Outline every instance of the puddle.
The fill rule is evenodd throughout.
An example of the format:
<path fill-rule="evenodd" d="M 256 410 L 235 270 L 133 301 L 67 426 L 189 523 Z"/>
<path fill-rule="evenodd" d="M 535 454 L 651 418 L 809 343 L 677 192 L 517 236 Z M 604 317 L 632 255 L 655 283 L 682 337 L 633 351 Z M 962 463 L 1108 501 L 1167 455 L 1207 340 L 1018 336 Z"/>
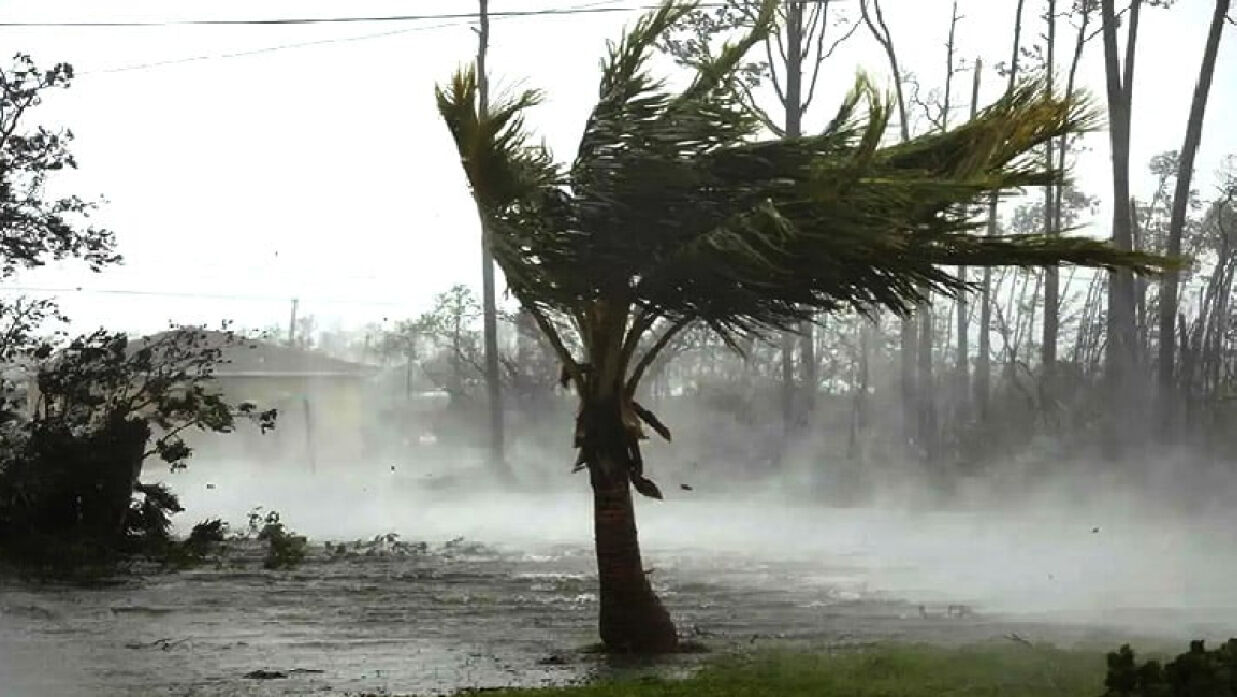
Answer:
<path fill-rule="evenodd" d="M 596 640 L 597 591 L 583 501 L 553 510 L 518 502 L 493 502 L 484 521 L 464 507 L 422 501 L 418 529 L 433 541 L 426 553 L 331 556 L 318 541 L 308 563 L 292 571 L 208 568 L 91 589 L 0 584 L 0 678 L 5 697 L 302 695 L 316 693 L 441 694 L 472 686 L 561 684 L 648 667 L 608 662 L 578 651 Z M 1063 521 L 981 520 L 954 515 L 894 515 L 875 511 L 759 510 L 716 504 L 653 508 L 641 504 L 642 530 L 651 577 L 684 634 L 721 651 L 781 644 L 859 643 L 883 639 L 962 643 L 1012 634 L 1044 640 L 1117 642 L 1135 631 L 1179 638 L 1193 633 L 1219 640 L 1237 632 L 1237 603 L 1224 557 L 1193 557 L 1212 548 L 1205 532 L 1182 530 L 1180 544 L 1157 544 L 1155 560 L 1113 535 L 1145 539 L 1144 531 L 1107 524 L 1118 533 L 1083 536 Z M 313 535 L 325 528 L 291 500 L 274 505 L 295 528 Z M 374 512 L 350 523 L 371 535 L 392 527 Z M 948 618 L 947 604 L 966 603 L 974 614 Z M 253 671 L 274 671 L 287 677 L 262 680 L 244 678 Z M 469 541 L 449 541 L 460 527 L 468 527 Z M 569 534 L 555 534 L 544 523 L 547 516 Z M 670 661 L 678 670 L 700 659 Z M 681 544 L 683 530 L 692 530 L 690 544 Z"/>

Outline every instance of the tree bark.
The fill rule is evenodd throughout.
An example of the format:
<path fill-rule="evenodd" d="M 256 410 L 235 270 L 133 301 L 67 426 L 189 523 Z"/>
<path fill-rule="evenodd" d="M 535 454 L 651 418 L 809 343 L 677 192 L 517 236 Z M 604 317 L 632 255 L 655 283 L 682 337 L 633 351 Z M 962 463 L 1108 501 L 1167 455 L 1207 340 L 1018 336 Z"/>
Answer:
<path fill-rule="evenodd" d="M 873 329 L 878 329 L 870 325 L 869 320 L 865 318 L 860 320 L 859 337 L 859 352 L 857 374 L 857 388 L 855 389 L 848 452 L 848 458 L 853 461 L 862 459 L 861 438 L 866 428 L 868 419 L 868 395 L 870 380 L 870 337 Z"/>
<path fill-rule="evenodd" d="M 1131 0 L 1124 66 L 1118 54 L 1115 0 L 1101 0 L 1101 7 L 1113 183 L 1113 221 L 1112 242 L 1119 250 L 1131 250 L 1133 246 L 1130 210 L 1129 157 L 1132 99 L 1132 80 L 1141 0 Z M 1139 391 L 1135 386 L 1137 375 L 1134 281 L 1130 271 L 1121 270 L 1111 273 L 1109 288 L 1108 337 L 1106 357 L 1107 390 L 1109 398 L 1105 428 L 1106 452 L 1111 459 L 1119 458 L 1137 431 Z"/>
<path fill-rule="evenodd" d="M 594 498 L 594 534 L 599 583 L 600 614 L 599 621 L 600 637 L 607 650 L 612 652 L 646 654 L 673 652 L 678 648 L 678 635 L 669 614 L 653 591 L 642 563 L 630 484 L 632 453 L 618 397 L 585 404 L 580 416 L 579 430 L 584 457 L 588 463 Z"/>
<path fill-rule="evenodd" d="M 916 431 L 918 436 L 919 454 L 926 463 L 935 463 L 938 454 L 933 372 L 933 317 L 932 306 L 929 301 L 920 304 L 917 310 L 918 315 L 917 370 L 915 389 L 918 409 Z"/>
<path fill-rule="evenodd" d="M 1042 330 L 1041 358 L 1043 365 L 1045 388 L 1050 403 L 1055 400 L 1059 323 L 1059 269 L 1050 266 L 1045 269 L 1044 294 L 1044 320 Z M 1056 24 L 1056 0 L 1048 0 L 1047 11 L 1047 49 L 1046 88 L 1050 98 L 1054 88 Z M 1044 219 L 1045 233 L 1049 235 L 1057 234 L 1054 208 L 1056 187 L 1048 186 L 1045 190 Z M 1046 168 L 1050 170 L 1054 167 L 1054 142 L 1050 139 L 1046 145 Z"/>
<path fill-rule="evenodd" d="M 1203 121 L 1210 88 L 1214 75 L 1219 45 L 1224 23 L 1231 4 L 1230 0 L 1217 0 L 1202 59 L 1200 69 L 1191 104 L 1183 147 L 1180 154 L 1171 211 L 1167 252 L 1170 257 L 1181 255 L 1182 237 L 1189 200 L 1195 158 L 1201 141 Z M 1178 299 L 1179 279 L 1176 271 L 1168 271 L 1163 277 L 1161 285 L 1159 328 L 1159 379 L 1162 434 L 1167 438 L 1174 433 L 1179 411 L 1175 378 L 1174 329 L 1179 304 Z"/>
<path fill-rule="evenodd" d="M 958 294 L 956 302 L 956 330 L 958 335 L 957 354 L 957 383 L 955 387 L 959 422 L 969 422 L 971 417 L 971 389 L 969 335 L 969 327 L 970 309 L 967 294 Z M 983 63 L 981 57 L 976 57 L 973 69 L 973 80 L 970 110 L 971 120 L 977 116 L 979 93 L 981 83 Z M 960 280 L 966 281 L 968 277 L 967 266 L 957 266 L 957 275 Z"/>
<path fill-rule="evenodd" d="M 986 420 L 988 416 L 991 391 L 991 339 L 990 335 L 992 316 L 992 275 L 990 267 L 984 267 L 982 273 L 979 347 L 975 375 L 976 404 L 980 420 Z M 1008 89 L 1012 90 L 1016 82 L 1021 44 L 1022 18 L 1025 0 L 1018 0 L 1015 10 L 1014 35 L 1011 56 Z M 987 234 L 991 236 L 998 232 L 997 211 L 998 193 L 994 191 L 989 194 L 988 209 Z"/>
<path fill-rule="evenodd" d="M 914 318 L 904 316 L 900 321 L 900 383 L 902 402 L 901 434 L 904 446 L 910 455 L 917 455 L 919 436 L 917 432 L 920 395 L 917 390 L 916 367 L 918 333 Z M 861 0 L 860 9 L 862 18 L 873 37 L 885 52 L 893 78 L 901 139 L 904 143 L 910 140 L 910 132 L 906 106 L 902 75 L 896 52 L 879 0 Z"/>
<path fill-rule="evenodd" d="M 810 322 L 800 322 L 798 336 L 788 333 L 783 344 L 784 415 L 785 433 L 789 437 L 799 432 L 799 423 L 809 408 L 809 401 L 813 395 L 809 391 L 815 388 L 815 358 L 813 329 Z M 803 6 L 802 2 L 789 2 L 786 9 L 785 89 L 783 102 L 785 118 L 784 127 L 786 138 L 799 138 L 802 134 L 803 98 L 803 43 L 804 37 Z M 802 385 L 796 383 L 794 367 L 794 349 L 797 338 L 800 351 L 800 374 Z"/>

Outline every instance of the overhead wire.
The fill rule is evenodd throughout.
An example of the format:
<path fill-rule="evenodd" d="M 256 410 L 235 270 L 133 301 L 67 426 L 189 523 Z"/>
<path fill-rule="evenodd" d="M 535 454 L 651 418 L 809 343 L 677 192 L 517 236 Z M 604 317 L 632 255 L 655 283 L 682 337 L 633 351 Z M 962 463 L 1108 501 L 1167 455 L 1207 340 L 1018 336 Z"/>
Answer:
<path fill-rule="evenodd" d="M 95 289 L 83 287 L 45 287 L 23 286 L 0 286 L 0 294 L 27 293 L 39 293 L 46 294 L 67 293 L 158 297 L 227 300 L 258 302 L 287 303 L 294 295 L 283 296 L 217 293 L 204 293 L 177 291 L 163 291 L 120 289 Z M 303 302 L 319 304 L 404 307 L 410 303 L 361 299 L 355 300 L 303 297 L 297 295 L 297 299 Z"/>
<path fill-rule="evenodd" d="M 206 19 L 123 21 L 56 21 L 0 22 L 0 28 L 130 28 L 186 26 L 297 26 L 348 23 L 369 23 L 472 19 L 477 17 L 477 11 L 463 13 L 440 13 L 397 15 L 312 17 L 228 19 Z M 660 9 L 660 3 L 617 7 L 589 7 L 545 8 L 529 10 L 495 10 L 488 13 L 491 18 L 594 14 L 601 14 Z M 702 2 L 696 6 L 701 9 L 719 8 L 727 5 L 723 2 Z M 806 4 L 817 4 L 827 0 L 802 0 Z"/>
<path fill-rule="evenodd" d="M 80 72 L 78 76 L 87 75 L 126 72 L 206 60 L 233 58 L 256 55 L 282 50 L 367 40 L 420 31 L 468 25 L 471 21 L 455 21 L 439 24 L 417 26 L 355 36 L 333 38 L 277 45 L 220 54 L 210 54 Z M 64 293 L 206 299 L 281 303 L 289 301 L 289 297 L 238 294 L 120 289 L 93 289 L 81 287 L 0 286 L 0 294 L 27 293 Z M 594 10 L 613 11 L 635 11 L 638 7 L 597 7 L 616 4 L 624 0 L 597 0 L 591 3 L 555 10 L 552 14 L 578 14 Z M 408 304 L 390 301 L 301 298 L 308 303 L 401 307 Z M 62 26 L 49 23 L 0 23 L 0 26 Z M 525 16 L 529 13 L 490 12 L 499 19 Z M 444 15 L 441 17 L 475 20 L 476 12 L 465 15 Z M 427 18 L 430 16 L 406 16 L 397 19 Z M 87 26 L 83 23 L 65 23 L 64 26 Z M 169 26 L 165 24 L 144 24 L 141 26 Z M 121 26 L 123 23 L 108 23 L 107 26 Z M 551 14 L 541 10 L 538 14 Z M 292 21 L 280 23 L 304 23 Z"/>
<path fill-rule="evenodd" d="M 408 27 L 387 31 L 344 37 L 340 37 L 276 45 L 219 54 L 210 54 L 154 61 L 111 68 L 107 68 L 77 72 L 79 76 L 121 73 L 210 60 L 237 58 L 271 53 L 283 50 L 306 48 L 317 46 L 364 41 L 428 30 L 466 26 L 472 21 L 454 21 L 437 24 Z M 563 9 L 563 13 L 581 11 L 598 6 L 616 4 L 624 0 L 596 0 L 598 1 Z M 638 9 L 636 8 L 613 8 L 617 11 Z M 497 19 L 510 19 L 511 17 L 501 16 Z M 475 19 L 476 13 L 468 16 Z"/>
<path fill-rule="evenodd" d="M 414 27 L 369 34 L 276 45 L 219 54 L 204 54 L 196 56 L 155 61 L 118 67 L 77 72 L 77 76 L 121 73 L 174 65 L 211 60 L 237 58 L 264 54 L 284 50 L 343 43 L 356 42 L 427 30 L 458 26 L 463 26 L 459 23 L 446 23 L 442 24 Z"/>
<path fill-rule="evenodd" d="M 276 45 L 219 54 L 209 54 L 80 72 L 78 76 L 126 72 L 200 61 L 244 57 L 284 50 L 375 39 L 414 32 L 468 25 L 477 19 L 477 12 L 375 16 L 302 17 L 294 18 L 168 20 L 152 21 L 74 22 L 0 22 L 0 28 L 125 28 L 191 26 L 298 26 L 349 23 L 374 23 L 440 20 L 455 20 L 439 24 L 417 26 L 347 37 L 340 37 Z M 288 297 L 234 294 L 120 289 L 92 289 L 81 287 L 0 286 L 0 293 L 68 293 L 189 298 L 267 302 L 288 302 Z M 595 2 L 564 8 L 544 8 L 533 10 L 498 10 L 489 12 L 490 18 L 499 19 L 575 15 L 607 14 L 658 9 L 660 4 L 614 6 L 624 0 L 599 0 Z M 389 301 L 322 299 L 304 298 L 306 302 L 379 306 L 402 306 L 406 304 Z M 696 5 L 701 9 L 723 7 L 725 2 L 701 2 Z M 803 0 L 809 4 L 825 0 Z"/>

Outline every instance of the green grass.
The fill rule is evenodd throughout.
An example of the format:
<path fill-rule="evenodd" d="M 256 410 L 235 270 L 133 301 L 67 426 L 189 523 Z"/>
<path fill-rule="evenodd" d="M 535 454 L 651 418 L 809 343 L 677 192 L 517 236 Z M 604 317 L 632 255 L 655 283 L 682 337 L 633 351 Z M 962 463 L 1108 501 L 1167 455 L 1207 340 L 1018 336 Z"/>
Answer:
<path fill-rule="evenodd" d="M 826 653 L 767 653 L 718 659 L 690 678 L 682 681 L 645 679 L 638 682 L 609 682 L 576 687 L 501 691 L 490 694 L 547 697 L 719 697 L 980 697 L 999 695 L 1003 697 L 1073 696 L 1097 697 L 1104 693 L 1105 660 L 1102 652 L 1064 650 L 1009 642 L 950 649 L 924 645 L 882 645 L 868 650 Z"/>

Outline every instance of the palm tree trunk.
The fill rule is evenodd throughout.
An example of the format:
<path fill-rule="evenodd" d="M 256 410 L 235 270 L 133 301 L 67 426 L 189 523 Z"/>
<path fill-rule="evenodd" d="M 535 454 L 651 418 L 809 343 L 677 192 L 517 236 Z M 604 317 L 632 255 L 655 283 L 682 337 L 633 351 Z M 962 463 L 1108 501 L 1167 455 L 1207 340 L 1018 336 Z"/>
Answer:
<path fill-rule="evenodd" d="M 650 654 L 672 652 L 678 648 L 677 632 L 669 614 L 653 591 L 642 564 L 634 508 L 629 480 L 633 456 L 618 400 L 608 400 L 598 404 L 588 404 L 581 410 L 579 429 L 585 459 L 589 464 L 590 478 L 594 495 L 594 533 L 599 582 L 600 613 L 599 624 L 601 641 L 610 652 Z"/>

